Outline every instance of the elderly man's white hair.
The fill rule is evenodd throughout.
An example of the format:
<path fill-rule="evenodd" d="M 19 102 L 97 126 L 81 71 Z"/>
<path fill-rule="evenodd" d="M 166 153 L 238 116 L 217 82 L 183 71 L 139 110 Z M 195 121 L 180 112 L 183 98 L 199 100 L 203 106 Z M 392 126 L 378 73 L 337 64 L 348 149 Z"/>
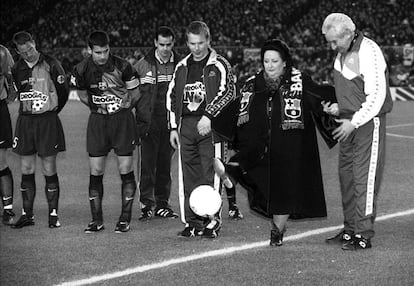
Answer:
<path fill-rule="evenodd" d="M 356 27 L 354 23 L 350 17 L 342 13 L 330 13 L 325 19 L 322 26 L 322 34 L 326 34 L 328 31 L 332 30 L 339 34 L 340 33 L 342 33 L 346 31 L 353 32 L 355 31 Z"/>

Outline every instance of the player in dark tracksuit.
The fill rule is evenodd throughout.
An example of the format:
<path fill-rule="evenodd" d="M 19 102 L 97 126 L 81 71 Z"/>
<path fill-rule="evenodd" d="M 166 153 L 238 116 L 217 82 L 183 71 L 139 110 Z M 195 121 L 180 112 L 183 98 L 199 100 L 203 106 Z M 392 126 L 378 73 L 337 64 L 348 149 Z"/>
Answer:
<path fill-rule="evenodd" d="M 388 76 L 387 65 L 380 47 L 373 41 L 355 29 L 355 24 L 346 14 L 334 13 L 327 16 L 322 27 L 322 31 L 331 48 L 338 52 L 334 65 L 334 75 L 335 87 L 338 104 L 325 104 L 325 109 L 340 118 L 336 121 L 342 124 L 333 133 L 335 138 L 340 142 L 339 165 L 339 173 L 344 219 L 344 229 L 338 234 L 326 240 L 326 242 L 341 242 L 343 250 L 367 249 L 371 247 L 371 239 L 374 235 L 373 227 L 376 215 L 376 203 L 384 166 L 386 130 L 386 113 L 390 112 L 393 105 L 388 84 Z"/>
<path fill-rule="evenodd" d="M 11 69 L 14 64 L 13 59 L 8 49 L 2 45 L 0 45 L 0 120 L 1 124 L 0 133 L 0 194 L 3 206 L 3 216 L 2 220 L 4 224 L 9 225 L 13 224 L 13 218 L 15 215 L 13 211 L 13 178 L 12 173 L 7 163 L 7 149 L 12 147 L 12 128 L 10 114 L 7 105 L 7 100 L 11 98 L 13 93 Z"/>
<path fill-rule="evenodd" d="M 90 172 L 89 197 L 92 219 L 85 230 L 86 234 L 104 230 L 102 209 L 103 189 L 103 179 L 107 155 L 113 148 L 118 160 L 118 166 L 122 182 L 122 211 L 114 231 L 118 233 L 129 231 L 133 201 L 136 190 L 136 183 L 133 169 L 133 153 L 136 143 L 136 127 L 134 116 L 131 110 L 139 96 L 139 81 L 136 73 L 132 66 L 125 60 L 110 54 L 109 37 L 105 32 L 95 31 L 89 35 L 88 45 L 93 54 L 75 66 L 71 79 L 71 83 L 77 91 L 81 101 L 89 107 L 91 112 L 89 118 L 87 130 L 87 151 L 89 155 Z"/>
<path fill-rule="evenodd" d="M 206 223 L 189 208 L 189 197 L 193 189 L 200 185 L 205 184 L 213 186 L 216 190 L 220 190 L 220 178 L 214 174 L 213 165 L 213 157 L 222 158 L 221 140 L 214 128 L 214 121 L 232 101 L 236 97 L 235 82 L 229 63 L 225 59 L 210 48 L 210 36 L 209 29 L 205 23 L 196 20 L 190 24 L 187 30 L 187 44 L 191 53 L 178 63 L 167 93 L 167 109 L 169 113 L 169 122 L 171 131 L 170 140 L 173 147 L 180 151 L 182 166 L 182 176 L 178 180 L 184 184 L 179 187 L 180 199 L 181 218 L 186 227 L 177 235 L 185 237 L 193 237 L 199 235 L 211 238 L 217 237 L 221 224 L 220 219 L 214 219 Z"/>
<path fill-rule="evenodd" d="M 58 217 L 58 206 L 60 189 L 56 166 L 56 159 L 57 153 L 65 150 L 65 139 L 62 125 L 58 115 L 66 103 L 69 91 L 65 73 L 60 63 L 55 59 L 47 55 L 38 52 L 34 41 L 28 32 L 19 32 L 14 35 L 13 40 L 20 58 L 13 67 L 12 72 L 14 82 L 18 91 L 18 98 L 20 105 L 13 142 L 13 151 L 20 155 L 22 176 L 21 185 L 21 190 L 23 201 L 23 212 L 21 217 L 12 227 L 19 228 L 34 224 L 33 205 L 36 192 L 35 176 L 36 160 L 36 152 L 41 159 L 43 172 L 46 182 L 45 191 L 49 207 L 49 228 L 55 228 L 61 226 Z"/>
<path fill-rule="evenodd" d="M 170 144 L 169 139 L 170 134 L 167 121 L 167 113 L 165 100 L 169 82 L 171 81 L 174 71 L 176 65 L 180 59 L 179 55 L 173 50 L 175 36 L 171 28 L 162 26 L 157 29 L 154 41 L 155 48 L 150 50 L 148 54 L 134 65 L 138 73 L 140 80 L 140 99 L 137 108 L 136 116 L 139 135 L 141 142 L 141 160 L 138 160 L 138 170 L 141 169 L 141 175 L 139 188 L 140 192 L 141 211 L 142 213 L 139 220 L 146 220 L 151 218 L 153 210 L 156 217 L 169 218 L 177 218 L 178 216 L 170 207 L 169 202 L 171 187 L 171 160 L 173 153 L 173 149 Z M 139 108 L 149 109 L 149 111 L 144 113 L 140 112 Z M 142 114 L 150 114 L 150 118 L 142 118 Z"/>

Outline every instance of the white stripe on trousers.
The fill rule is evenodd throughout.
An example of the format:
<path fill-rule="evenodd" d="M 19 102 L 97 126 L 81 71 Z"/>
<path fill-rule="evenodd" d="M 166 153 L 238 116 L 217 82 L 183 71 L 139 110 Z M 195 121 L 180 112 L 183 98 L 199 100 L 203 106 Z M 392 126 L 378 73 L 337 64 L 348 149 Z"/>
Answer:
<path fill-rule="evenodd" d="M 380 118 L 378 117 L 373 118 L 374 128 L 372 136 L 371 154 L 369 167 L 367 185 L 367 195 L 366 200 L 365 215 L 371 215 L 373 212 L 374 197 L 375 185 L 376 173 L 378 161 L 379 144 L 379 140 Z"/>
<path fill-rule="evenodd" d="M 179 196 L 180 216 L 181 220 L 184 224 L 188 224 L 186 223 L 185 214 L 185 198 L 184 189 L 183 174 L 182 170 L 181 149 L 179 144 L 178 149 L 178 190 Z M 214 157 L 221 159 L 222 158 L 221 153 L 222 155 L 222 143 L 215 143 L 214 146 Z M 214 189 L 219 192 L 220 188 L 220 178 L 215 172 L 214 174 Z"/>
<path fill-rule="evenodd" d="M 184 186 L 183 179 L 182 164 L 181 155 L 181 151 L 180 142 L 178 145 L 178 179 L 179 199 L 180 213 L 181 221 L 185 224 L 186 224 L 185 213 L 185 205 L 184 207 L 185 201 Z"/>
<path fill-rule="evenodd" d="M 214 144 L 214 157 L 220 159 L 222 159 L 222 143 L 219 142 Z M 214 171 L 214 189 L 219 192 L 220 190 L 220 178 Z"/>

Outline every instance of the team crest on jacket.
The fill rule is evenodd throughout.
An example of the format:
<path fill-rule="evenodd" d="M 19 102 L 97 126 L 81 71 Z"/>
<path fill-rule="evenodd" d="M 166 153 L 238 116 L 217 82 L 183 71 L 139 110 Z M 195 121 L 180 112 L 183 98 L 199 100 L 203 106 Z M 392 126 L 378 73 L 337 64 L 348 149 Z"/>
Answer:
<path fill-rule="evenodd" d="M 101 90 L 106 90 L 108 87 L 107 83 L 105 82 L 98 82 L 98 88 Z"/>
<path fill-rule="evenodd" d="M 36 82 L 36 78 L 32 77 L 29 77 L 28 82 L 29 84 L 33 86 Z"/>
<path fill-rule="evenodd" d="M 64 75 L 60 75 L 57 77 L 57 81 L 59 84 L 63 84 L 65 82 L 65 78 Z"/>
<path fill-rule="evenodd" d="M 284 98 L 285 104 L 284 112 L 286 116 L 292 118 L 290 119 L 295 119 L 301 116 L 301 99 L 291 98 Z"/>

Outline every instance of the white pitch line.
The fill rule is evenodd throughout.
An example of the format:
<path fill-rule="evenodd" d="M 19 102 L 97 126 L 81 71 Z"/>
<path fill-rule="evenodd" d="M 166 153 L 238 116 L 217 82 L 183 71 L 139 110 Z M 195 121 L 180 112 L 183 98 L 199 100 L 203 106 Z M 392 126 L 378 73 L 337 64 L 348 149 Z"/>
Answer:
<path fill-rule="evenodd" d="M 386 133 L 388 136 L 401 138 L 414 139 L 414 136 L 403 135 L 392 133 Z"/>
<path fill-rule="evenodd" d="M 139 266 L 121 271 L 94 276 L 88 278 L 66 282 L 56 285 L 59 286 L 74 286 L 87 285 L 134 274 L 141 273 L 174 265 L 180 264 L 211 257 L 221 256 L 233 253 L 256 248 L 267 247 L 269 244 L 269 240 L 246 244 L 239 246 L 229 247 L 200 253 L 168 260 L 156 263 Z M 285 237 L 284 241 L 292 241 L 337 230 L 342 228 L 344 225 L 334 226 L 316 229 Z M 378 221 L 382 221 L 402 216 L 406 216 L 414 214 L 414 209 L 403 211 L 391 214 L 383 215 L 375 219 Z"/>
<path fill-rule="evenodd" d="M 393 137 L 401 138 L 414 139 L 414 136 L 403 135 L 392 133 L 388 133 L 387 131 L 386 135 Z M 412 126 L 414 125 L 414 123 L 408 123 L 404 124 L 399 124 L 386 126 L 387 129 L 403 127 Z"/>
<path fill-rule="evenodd" d="M 395 128 L 402 127 L 413 126 L 414 124 L 414 123 L 405 123 L 407 124 L 402 124 L 392 125 L 386 126 L 387 130 L 389 128 Z"/>

